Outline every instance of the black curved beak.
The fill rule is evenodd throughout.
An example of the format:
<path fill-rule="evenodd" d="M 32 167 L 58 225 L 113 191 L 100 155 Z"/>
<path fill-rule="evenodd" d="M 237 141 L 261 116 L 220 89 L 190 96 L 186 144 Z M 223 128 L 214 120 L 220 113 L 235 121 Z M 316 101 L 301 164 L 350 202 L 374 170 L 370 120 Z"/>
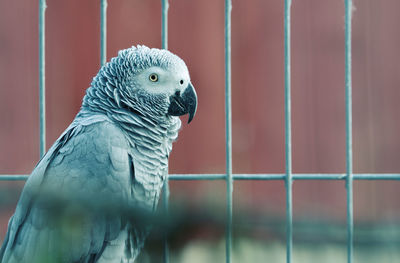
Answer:
<path fill-rule="evenodd" d="M 192 84 L 190 82 L 182 94 L 181 95 L 179 90 L 173 95 L 170 96 L 170 104 L 168 110 L 168 114 L 169 114 L 173 116 L 180 116 L 188 113 L 189 115 L 188 123 L 190 123 L 192 120 L 196 112 L 197 106 L 197 96 L 194 88 Z"/>

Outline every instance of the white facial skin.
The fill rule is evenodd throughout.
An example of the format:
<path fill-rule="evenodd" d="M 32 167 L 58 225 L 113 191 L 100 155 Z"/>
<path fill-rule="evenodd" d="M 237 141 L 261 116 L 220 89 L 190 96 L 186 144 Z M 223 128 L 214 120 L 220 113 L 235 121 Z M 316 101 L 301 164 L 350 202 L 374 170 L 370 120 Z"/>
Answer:
<path fill-rule="evenodd" d="M 145 70 L 144 70 L 135 77 L 137 83 L 149 93 L 152 94 L 167 94 L 168 96 L 173 95 L 177 91 L 183 92 L 190 82 L 190 78 L 186 67 L 171 71 L 172 70 L 166 70 L 162 68 L 158 67 L 151 67 Z"/>

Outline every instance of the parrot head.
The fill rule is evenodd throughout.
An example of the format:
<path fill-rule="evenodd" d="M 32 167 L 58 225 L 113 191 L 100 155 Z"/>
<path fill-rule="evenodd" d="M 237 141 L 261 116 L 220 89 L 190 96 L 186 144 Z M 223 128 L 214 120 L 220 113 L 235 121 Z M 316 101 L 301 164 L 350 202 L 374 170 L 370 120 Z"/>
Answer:
<path fill-rule="evenodd" d="M 118 52 L 118 56 L 112 59 L 102 67 L 92 83 L 92 87 L 100 84 L 105 90 L 105 94 L 121 108 L 155 119 L 165 118 L 165 116 L 180 116 L 185 114 L 189 114 L 188 123 L 192 121 L 197 109 L 197 97 L 196 92 L 191 82 L 188 70 L 186 65 L 182 59 L 168 51 L 154 48 L 151 49 L 145 46 L 135 46 Z"/>

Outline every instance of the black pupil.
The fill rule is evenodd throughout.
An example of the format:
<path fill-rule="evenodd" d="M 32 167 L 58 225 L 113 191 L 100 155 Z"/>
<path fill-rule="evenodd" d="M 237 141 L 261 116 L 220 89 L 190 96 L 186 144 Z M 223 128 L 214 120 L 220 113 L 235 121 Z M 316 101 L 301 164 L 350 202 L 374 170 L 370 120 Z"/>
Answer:
<path fill-rule="evenodd" d="M 180 81 L 181 86 L 184 82 L 183 80 L 180 80 Z"/>
<path fill-rule="evenodd" d="M 156 80 L 156 75 L 152 74 L 151 77 L 151 78 L 153 81 Z"/>

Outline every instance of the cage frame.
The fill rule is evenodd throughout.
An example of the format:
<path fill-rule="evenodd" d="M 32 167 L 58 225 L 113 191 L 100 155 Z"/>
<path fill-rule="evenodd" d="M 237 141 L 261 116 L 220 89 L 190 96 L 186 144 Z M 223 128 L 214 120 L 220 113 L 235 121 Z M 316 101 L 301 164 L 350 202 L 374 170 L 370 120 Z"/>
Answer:
<path fill-rule="evenodd" d="M 345 30 L 345 52 L 344 56 L 345 72 L 345 104 L 346 126 L 346 173 L 292 173 L 291 98 L 291 12 L 292 0 L 284 0 L 284 89 L 285 140 L 285 173 L 234 174 L 232 170 L 232 122 L 231 99 L 231 22 L 232 0 L 224 0 L 225 4 L 224 12 L 225 18 L 224 24 L 225 54 L 225 130 L 226 172 L 222 174 L 169 174 L 163 188 L 163 207 L 168 211 L 169 187 L 168 180 L 226 180 L 226 205 L 227 209 L 225 237 L 226 247 L 226 263 L 232 262 L 232 228 L 233 184 L 235 180 L 280 180 L 285 182 L 286 200 L 286 263 L 292 263 L 293 233 L 293 217 L 292 196 L 293 182 L 297 180 L 345 180 L 347 213 L 346 217 L 347 233 L 347 263 L 353 263 L 353 238 L 354 234 L 353 203 L 353 180 L 400 180 L 400 173 L 353 173 L 352 124 L 352 75 L 351 60 L 352 56 L 351 43 L 352 0 L 344 0 L 345 10 L 344 22 Z M 46 0 L 39 0 L 39 17 L 38 21 L 39 31 L 39 143 L 40 158 L 45 154 L 46 146 L 46 122 L 45 115 L 46 111 L 45 100 L 45 22 Z M 100 65 L 106 64 L 107 20 L 107 0 L 100 0 Z M 169 4 L 168 0 L 161 0 L 161 40 L 163 49 L 168 49 L 168 14 Z M 29 175 L 23 174 L 0 174 L 0 181 L 22 181 L 27 179 Z M 167 237 L 165 237 L 163 243 L 164 248 L 163 263 L 169 262 L 169 251 Z"/>

